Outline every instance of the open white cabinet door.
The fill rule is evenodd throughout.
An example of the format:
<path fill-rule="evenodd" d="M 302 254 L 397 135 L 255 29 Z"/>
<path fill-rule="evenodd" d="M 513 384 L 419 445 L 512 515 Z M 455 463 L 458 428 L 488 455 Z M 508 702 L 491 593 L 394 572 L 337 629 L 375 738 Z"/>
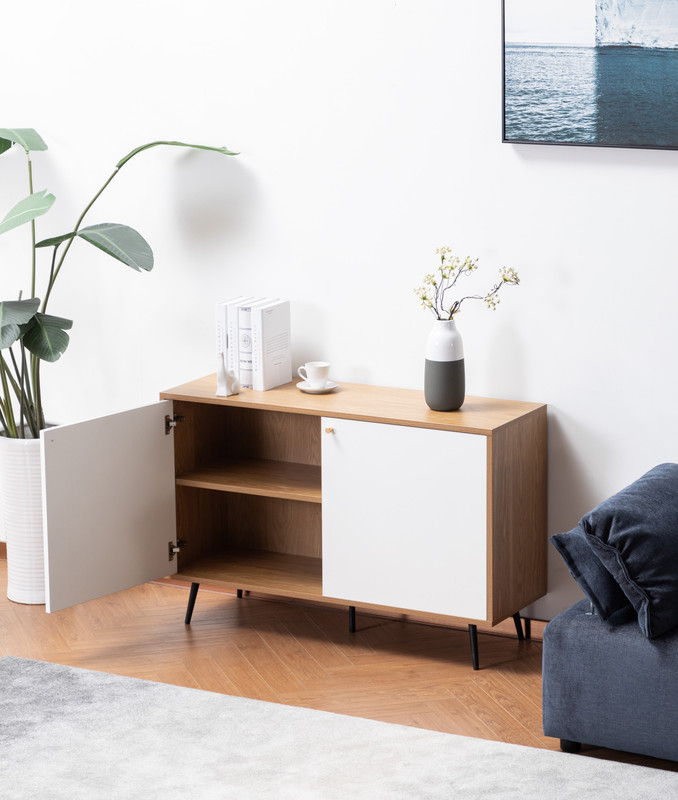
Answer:
<path fill-rule="evenodd" d="M 127 411 L 75 424 L 51 428 L 42 432 L 42 465 L 45 542 L 46 610 L 52 612 L 174 573 L 176 560 L 170 561 L 168 544 L 175 541 L 176 527 L 175 508 L 174 431 L 166 432 L 166 416 L 173 414 L 172 401 L 163 401 Z"/>

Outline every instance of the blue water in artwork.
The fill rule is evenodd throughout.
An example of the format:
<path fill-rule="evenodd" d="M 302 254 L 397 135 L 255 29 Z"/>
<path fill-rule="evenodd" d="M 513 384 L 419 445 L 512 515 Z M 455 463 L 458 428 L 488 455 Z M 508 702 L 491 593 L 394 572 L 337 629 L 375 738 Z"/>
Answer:
<path fill-rule="evenodd" d="M 631 47 L 579 47 L 528 45 L 506 45 L 506 74 L 505 139 L 523 141 L 678 147 L 678 50 Z"/>

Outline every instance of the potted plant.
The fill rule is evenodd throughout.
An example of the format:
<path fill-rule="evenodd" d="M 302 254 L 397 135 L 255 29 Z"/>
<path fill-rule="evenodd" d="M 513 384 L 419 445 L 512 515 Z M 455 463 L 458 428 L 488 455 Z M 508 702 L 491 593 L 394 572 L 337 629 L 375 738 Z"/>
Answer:
<path fill-rule="evenodd" d="M 7 542 L 8 572 L 8 598 L 21 603 L 44 603 L 43 537 L 40 450 L 40 431 L 46 427 L 40 378 L 42 361 L 56 362 L 67 349 L 72 321 L 48 312 L 52 292 L 70 250 L 77 238 L 137 271 L 151 271 L 154 262 L 152 250 L 144 238 L 133 228 L 119 223 L 101 223 L 83 226 L 85 218 L 97 200 L 126 164 L 138 154 L 150 148 L 162 145 L 208 150 L 228 155 L 237 155 L 224 147 L 214 147 L 174 141 L 155 141 L 136 148 L 122 158 L 102 186 L 87 204 L 70 231 L 38 241 L 36 233 L 36 219 L 48 212 L 56 198 L 46 190 L 34 191 L 32 152 L 47 150 L 47 145 L 34 129 L 0 129 L 0 155 L 13 149 L 25 152 L 29 194 L 12 207 L 0 222 L 0 235 L 26 224 L 31 225 L 30 284 L 13 299 L 0 302 L 0 501 L 4 534 Z M 44 252 L 50 261 L 46 284 L 38 297 L 37 262 Z"/>
<path fill-rule="evenodd" d="M 455 316 L 460 313 L 463 303 L 468 300 L 482 300 L 490 310 L 496 310 L 500 300 L 498 294 L 505 285 L 518 285 L 520 281 L 517 271 L 510 268 L 501 268 L 499 279 L 487 293 L 462 296 L 452 301 L 446 294 L 456 286 L 461 277 L 470 275 L 477 270 L 478 259 L 455 256 L 447 246 L 436 249 L 439 259 L 435 272 L 425 275 L 422 285 L 416 291 L 422 307 L 433 312 L 437 320 L 427 340 L 425 359 L 425 401 L 431 409 L 439 411 L 456 411 L 463 405 L 465 394 L 465 374 L 463 342 L 455 322 Z"/>

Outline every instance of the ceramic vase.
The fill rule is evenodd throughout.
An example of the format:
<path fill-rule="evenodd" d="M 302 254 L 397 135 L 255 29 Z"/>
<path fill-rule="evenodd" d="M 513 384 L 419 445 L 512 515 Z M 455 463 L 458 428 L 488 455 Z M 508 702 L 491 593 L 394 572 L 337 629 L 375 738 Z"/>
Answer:
<path fill-rule="evenodd" d="M 427 340 L 425 355 L 425 401 L 432 410 L 441 411 L 456 411 L 463 405 L 465 394 L 465 375 L 463 345 L 462 338 L 453 320 L 436 320 Z"/>

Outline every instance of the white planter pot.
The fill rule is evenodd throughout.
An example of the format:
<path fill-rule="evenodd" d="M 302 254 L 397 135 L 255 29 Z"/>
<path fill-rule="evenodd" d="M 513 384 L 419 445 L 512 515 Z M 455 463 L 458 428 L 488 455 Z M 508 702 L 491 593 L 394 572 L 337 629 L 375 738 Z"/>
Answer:
<path fill-rule="evenodd" d="M 45 604 L 44 556 L 41 471 L 41 439 L 16 439 L 0 436 L 0 509 L 3 532 L 6 538 L 8 575 L 7 595 L 10 600 L 26 604 Z"/>

